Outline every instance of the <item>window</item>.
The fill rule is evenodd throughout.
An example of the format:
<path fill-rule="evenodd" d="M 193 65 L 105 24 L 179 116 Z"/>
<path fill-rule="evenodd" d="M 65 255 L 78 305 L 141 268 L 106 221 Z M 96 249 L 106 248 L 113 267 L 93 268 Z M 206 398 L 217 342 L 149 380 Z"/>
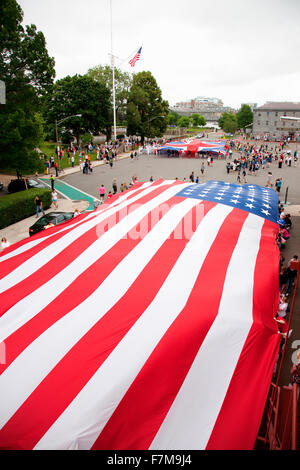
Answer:
<path fill-rule="evenodd" d="M 260 126 L 260 121 L 257 122 L 258 126 Z"/>
<path fill-rule="evenodd" d="M 274 126 L 278 125 L 277 124 L 277 121 L 274 121 Z"/>
<path fill-rule="evenodd" d="M 267 120 L 266 123 L 267 127 L 269 124 L 269 122 Z"/>
<path fill-rule="evenodd" d="M 275 114 L 276 118 L 278 116 L 278 112 L 276 110 Z"/>

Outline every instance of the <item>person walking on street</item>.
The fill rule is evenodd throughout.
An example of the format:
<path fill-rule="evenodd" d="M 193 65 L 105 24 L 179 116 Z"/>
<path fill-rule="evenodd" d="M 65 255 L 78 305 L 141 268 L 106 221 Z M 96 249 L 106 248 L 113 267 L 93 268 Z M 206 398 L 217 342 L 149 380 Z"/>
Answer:
<path fill-rule="evenodd" d="M 246 178 L 246 171 L 247 170 L 243 169 L 242 174 L 242 182 L 246 184 L 247 183 Z"/>
<path fill-rule="evenodd" d="M 267 179 L 266 187 L 272 187 L 272 172 L 268 172 Z"/>
<path fill-rule="evenodd" d="M 277 192 L 280 193 L 280 191 L 282 184 L 282 178 L 278 178 L 275 183 L 275 187 Z"/>
<path fill-rule="evenodd" d="M 36 218 L 38 218 L 40 210 L 45 216 L 44 208 L 43 210 L 42 202 L 38 196 L 36 196 L 34 200 L 35 201 L 36 209 Z"/>
<path fill-rule="evenodd" d="M 53 188 L 52 194 L 51 192 L 52 202 L 56 210 L 58 208 L 57 199 L 57 194 L 55 190 Z"/>
<path fill-rule="evenodd" d="M 51 190 L 54 191 L 54 178 L 52 174 L 50 177 L 51 186 Z"/>
<path fill-rule="evenodd" d="M 117 181 L 115 177 L 113 180 L 112 186 L 113 190 L 113 194 L 116 194 L 117 192 Z"/>
<path fill-rule="evenodd" d="M 100 188 L 99 189 L 100 198 L 103 203 L 105 197 L 106 189 L 103 184 L 102 184 Z"/>

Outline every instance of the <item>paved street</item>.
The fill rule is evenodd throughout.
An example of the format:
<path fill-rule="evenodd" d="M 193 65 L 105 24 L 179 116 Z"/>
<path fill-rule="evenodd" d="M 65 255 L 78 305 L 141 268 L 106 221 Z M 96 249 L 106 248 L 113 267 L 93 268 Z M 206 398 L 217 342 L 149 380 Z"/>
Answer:
<path fill-rule="evenodd" d="M 99 197 L 99 188 L 102 183 L 109 192 L 112 188 L 112 182 L 113 178 L 117 179 L 118 189 L 123 181 L 129 183 L 133 175 L 137 176 L 139 181 L 149 181 L 151 175 L 155 180 L 160 178 L 167 179 L 175 179 L 175 177 L 189 180 L 189 176 L 193 170 L 196 177 L 199 176 L 199 182 L 214 179 L 237 183 L 237 172 L 233 172 L 227 175 L 224 159 L 220 160 L 215 160 L 212 167 L 208 167 L 205 160 L 205 172 L 202 178 L 200 170 L 202 159 L 175 158 L 169 157 L 148 155 L 142 155 L 135 159 L 128 158 L 116 162 L 112 168 L 108 165 L 103 165 L 94 169 L 93 174 L 85 175 L 81 171 L 62 178 L 62 180 L 96 197 Z M 248 183 L 253 184 L 265 185 L 268 171 L 272 171 L 273 183 L 278 177 L 282 177 L 283 182 L 281 193 L 283 199 L 287 186 L 289 187 L 288 194 L 288 201 L 294 204 L 300 204 L 300 163 L 295 167 L 284 167 L 279 170 L 277 162 L 274 162 L 269 169 L 259 170 L 255 176 L 249 175 L 247 181 Z"/>

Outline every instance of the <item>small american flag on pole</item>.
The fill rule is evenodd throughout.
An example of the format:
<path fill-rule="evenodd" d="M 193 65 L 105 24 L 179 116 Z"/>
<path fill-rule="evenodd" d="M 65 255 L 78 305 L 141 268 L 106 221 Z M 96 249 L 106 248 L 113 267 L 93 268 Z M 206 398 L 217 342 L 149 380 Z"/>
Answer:
<path fill-rule="evenodd" d="M 141 46 L 135 55 L 129 62 L 129 64 L 133 67 L 134 67 L 136 62 L 140 59 L 140 56 L 142 48 Z"/>

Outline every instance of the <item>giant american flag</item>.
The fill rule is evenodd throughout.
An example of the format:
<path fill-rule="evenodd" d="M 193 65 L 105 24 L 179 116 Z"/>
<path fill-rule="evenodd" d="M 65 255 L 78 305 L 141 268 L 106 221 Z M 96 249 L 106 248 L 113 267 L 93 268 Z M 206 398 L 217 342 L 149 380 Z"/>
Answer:
<path fill-rule="evenodd" d="M 0 384 L 0 449 L 103 449 L 107 450 L 176 449 L 252 449 L 257 435 L 279 346 L 280 339 L 274 319 L 278 300 L 278 274 L 279 252 L 275 242 L 278 198 L 274 190 L 253 185 L 238 185 L 216 181 L 194 184 L 172 180 L 160 180 L 153 182 L 136 183 L 129 191 L 116 195 L 93 212 L 81 214 L 65 224 L 47 229 L 4 250 L 1 255 L 0 292 L 1 371 Z"/>

